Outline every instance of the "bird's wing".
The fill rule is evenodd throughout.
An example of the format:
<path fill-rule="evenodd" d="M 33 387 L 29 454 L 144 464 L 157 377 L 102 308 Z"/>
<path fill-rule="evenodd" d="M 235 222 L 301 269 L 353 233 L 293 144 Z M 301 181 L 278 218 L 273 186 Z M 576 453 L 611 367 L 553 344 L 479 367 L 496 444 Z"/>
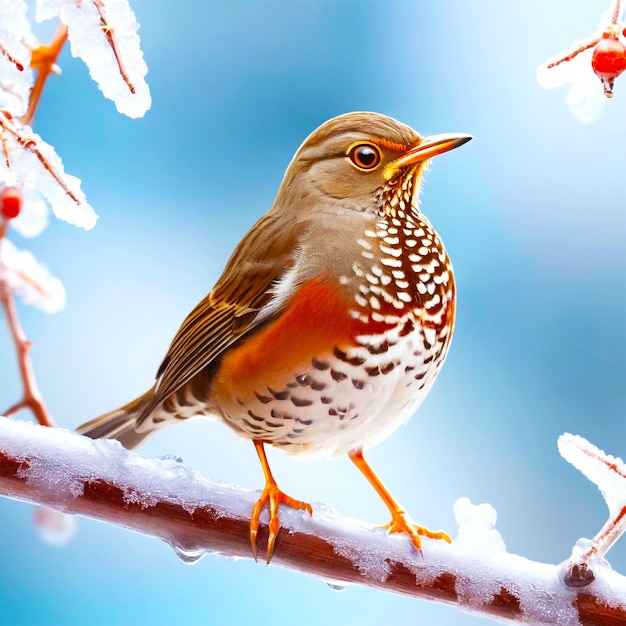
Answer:
<path fill-rule="evenodd" d="M 294 285 L 300 281 L 294 278 L 298 259 L 297 246 L 301 225 L 293 223 L 285 228 L 284 220 L 279 221 L 272 213 L 267 213 L 244 238 L 232 254 L 221 277 L 211 292 L 196 306 L 185 320 L 175 336 L 159 369 L 153 398 L 139 419 L 139 424 L 157 406 L 201 371 L 209 366 L 231 345 L 262 322 L 279 313 L 286 301 L 291 290 L 283 287 Z"/>

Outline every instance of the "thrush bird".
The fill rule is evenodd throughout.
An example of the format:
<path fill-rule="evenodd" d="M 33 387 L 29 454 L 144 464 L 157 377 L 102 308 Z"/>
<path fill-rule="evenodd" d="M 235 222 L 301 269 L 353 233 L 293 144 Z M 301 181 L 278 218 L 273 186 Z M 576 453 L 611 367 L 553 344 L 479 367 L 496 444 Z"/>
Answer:
<path fill-rule="evenodd" d="M 451 263 L 439 236 L 419 208 L 418 198 L 422 173 L 430 158 L 466 143 L 472 137 L 458 133 L 423 137 L 406 125 L 382 114 L 359 112 L 334 117 L 314 131 L 299 148 L 286 172 L 272 208 L 248 232 L 233 253 L 216 285 L 187 317 L 171 343 L 151 390 L 127 405 L 81 426 L 77 431 L 93 438 L 114 438 L 132 449 L 161 427 L 197 416 L 216 416 L 238 433 L 253 442 L 264 472 L 265 487 L 251 514 L 250 537 L 255 558 L 260 512 L 269 505 L 268 563 L 279 528 L 278 504 L 312 512 L 310 505 L 290 497 L 279 489 L 269 467 L 264 448 L 268 443 L 290 454 L 307 457 L 348 455 L 382 498 L 393 518 L 385 528 L 390 532 L 406 531 L 421 552 L 421 536 L 450 540 L 444 532 L 433 532 L 415 524 L 384 486 L 364 458 L 363 450 L 383 440 L 410 418 L 429 391 L 446 357 L 452 336 L 455 314 L 455 284 Z"/>

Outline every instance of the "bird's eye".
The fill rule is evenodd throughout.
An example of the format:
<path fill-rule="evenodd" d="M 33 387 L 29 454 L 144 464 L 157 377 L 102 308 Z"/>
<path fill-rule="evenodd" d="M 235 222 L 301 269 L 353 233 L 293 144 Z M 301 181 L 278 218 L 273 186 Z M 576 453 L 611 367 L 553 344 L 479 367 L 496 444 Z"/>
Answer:
<path fill-rule="evenodd" d="M 365 143 L 361 144 L 358 144 L 350 148 L 347 155 L 355 166 L 363 170 L 371 170 L 377 167 L 381 161 L 381 153 L 379 148 L 374 144 Z"/>

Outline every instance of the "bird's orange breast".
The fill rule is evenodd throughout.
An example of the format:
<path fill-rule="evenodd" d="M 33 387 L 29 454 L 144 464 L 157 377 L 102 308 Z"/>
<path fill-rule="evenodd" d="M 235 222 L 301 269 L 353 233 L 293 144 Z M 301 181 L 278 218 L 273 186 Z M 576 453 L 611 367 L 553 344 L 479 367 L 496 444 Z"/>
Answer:
<path fill-rule="evenodd" d="M 310 367 L 313 358 L 320 358 L 332 352 L 334 348 L 351 344 L 353 337 L 359 333 L 359 325 L 350 314 L 351 305 L 338 287 L 318 277 L 309 281 L 297 289 L 280 315 L 251 335 L 244 338 L 225 353 L 213 382 L 212 395 L 219 406 L 224 406 L 253 393 L 255 389 L 269 387 L 281 388 L 301 371 Z"/>

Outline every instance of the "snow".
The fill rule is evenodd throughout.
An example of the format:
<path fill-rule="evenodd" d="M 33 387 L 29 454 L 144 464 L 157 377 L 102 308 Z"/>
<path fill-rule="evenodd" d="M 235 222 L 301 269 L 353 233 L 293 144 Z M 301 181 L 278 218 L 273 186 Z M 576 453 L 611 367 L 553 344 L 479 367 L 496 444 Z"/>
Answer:
<path fill-rule="evenodd" d="M 29 93 L 33 83 L 33 73 L 30 67 L 30 49 L 23 43 L 32 39 L 30 25 L 26 17 L 28 7 L 24 0 L 0 0 L 0 44 L 4 50 L 0 55 L 0 109 L 9 111 L 13 116 L 20 116 L 27 110 Z"/>
<path fill-rule="evenodd" d="M 190 513 L 207 502 L 208 498 L 215 504 L 214 495 L 218 497 L 218 509 L 222 493 L 225 506 L 228 485 L 209 481 L 196 471 L 174 458 L 152 459 L 128 452 L 119 442 L 112 440 L 92 440 L 61 428 L 45 428 L 32 423 L 0 418 L 0 451 L 9 452 L 13 458 L 28 459 L 28 468 L 24 471 L 29 483 L 50 497 L 50 503 L 62 504 L 71 509 L 66 497 L 76 498 L 82 494 L 86 482 L 101 479 L 122 488 L 127 503 L 138 503 L 144 508 L 150 508 L 158 501 L 177 503 Z M 244 505 L 240 511 L 241 518 L 248 517 L 250 510 Z"/>
<path fill-rule="evenodd" d="M 594 73 L 591 66 L 592 48 L 581 53 L 572 60 L 548 69 L 547 67 L 551 60 L 537 69 L 537 81 L 540 86 L 546 89 L 551 89 L 565 85 L 569 85 L 566 97 L 566 103 L 573 117 L 582 123 L 587 124 L 592 122 L 599 118 L 603 111 L 606 100 L 600 80 Z"/>
<path fill-rule="evenodd" d="M 593 33 L 587 38 L 575 40 L 566 51 L 552 57 L 544 64 L 538 67 L 536 77 L 538 84 L 545 89 L 551 89 L 569 84 L 569 89 L 566 95 L 566 103 L 573 117 L 582 123 L 587 124 L 593 122 L 601 116 L 607 99 L 604 92 L 601 80 L 594 72 L 592 68 L 592 56 L 595 45 L 575 56 L 569 61 L 563 62 L 551 68 L 546 67 L 585 46 L 590 42 L 600 40 L 606 32 L 611 32 L 618 36 L 624 25 L 619 14 L 616 26 L 611 23 L 611 10 L 603 12 L 599 24 L 599 30 Z"/>
<path fill-rule="evenodd" d="M 511 620 L 522 623 L 578 625 L 577 590 L 564 583 L 564 566 L 538 563 L 506 551 L 505 544 L 496 528 L 497 514 L 490 504 L 473 505 L 467 498 L 461 498 L 453 506 L 459 527 L 456 540 L 450 545 L 442 541 L 423 539 L 423 556 L 416 551 L 409 537 L 400 533 L 389 535 L 380 528 L 361 522 L 343 519 L 332 509 L 322 504 L 314 504 L 312 517 L 305 512 L 284 507 L 280 509 L 281 534 L 303 532 L 325 540 L 347 565 L 342 571 L 348 580 L 327 580 L 335 588 L 340 589 L 352 582 L 362 582 L 371 586 L 393 590 L 399 577 L 414 576 L 416 588 L 436 589 L 438 583 L 451 585 L 447 601 L 456 601 L 462 609 L 470 612 L 493 615 L 497 598 L 504 598 L 512 609 Z M 221 516 L 248 521 L 253 503 L 261 493 L 209 480 L 177 458 L 150 459 L 128 451 L 115 441 L 89 439 L 65 430 L 0 418 L 0 453 L 20 462 L 21 476 L 37 495 L 37 500 L 66 512 L 80 512 L 79 500 L 87 482 L 106 481 L 122 490 L 125 501 L 148 510 L 158 502 L 176 503 L 192 514 L 209 504 Z M 597 578 L 586 589 L 604 602 L 621 598 L 619 607 L 626 610 L 625 579 L 606 565 L 594 572 Z M 162 520 L 154 533 L 170 544 L 183 561 L 190 563 L 213 551 L 210 545 L 202 545 L 202 535 L 190 535 L 188 526 L 182 535 L 169 535 L 162 529 Z M 559 441 L 567 456 L 580 462 L 578 452 L 572 451 L 570 435 Z M 604 472 L 592 472 L 594 479 L 610 492 L 615 487 Z M 281 554 L 276 554 L 272 563 L 281 565 Z M 7 493 L 0 475 L 0 491 Z M 573 438 L 575 448 L 579 438 Z"/>
<path fill-rule="evenodd" d="M 19 215 L 15 218 L 9 221 L 9 225 L 21 235 L 27 238 L 35 237 L 42 233 L 48 225 L 49 219 L 49 208 L 41 193 L 33 189 L 27 188 L 21 188 L 22 200 L 22 209 Z"/>
<path fill-rule="evenodd" d="M 34 81 L 33 71 L 30 67 L 31 49 L 36 45 L 27 16 L 28 7 L 25 0 L 0 0 L 0 144 L 0 185 L 24 188 L 24 211 L 11 225 L 24 236 L 36 236 L 47 226 L 47 210 L 35 190 L 45 197 L 56 217 L 88 230 L 94 227 L 97 217 L 80 187 L 80 180 L 64 172 L 62 161 L 53 148 L 18 119 L 28 108 L 29 93 Z M 82 58 L 105 96 L 115 102 L 119 111 L 131 117 L 141 117 L 151 107 L 151 97 L 145 78 L 147 70 L 137 33 L 139 27 L 127 0 L 36 0 L 36 20 L 41 21 L 56 17 L 67 25 L 72 54 Z"/>
<path fill-rule="evenodd" d="M 384 584 L 391 573 L 390 561 L 386 559 L 385 551 L 381 544 L 381 549 L 375 548 L 376 544 L 388 537 L 387 533 L 380 528 L 357 520 L 350 520 L 352 527 L 351 532 L 345 534 L 337 533 L 336 519 L 339 519 L 339 514 L 332 508 L 325 504 L 317 503 L 313 507 L 313 514 L 317 529 L 313 532 L 333 545 L 335 553 L 351 561 L 361 573 L 370 579 Z M 367 537 L 367 541 L 355 541 L 354 534 L 355 529 Z M 416 548 L 408 541 L 405 545 L 407 557 Z M 331 581 L 335 587 L 342 587 L 348 584 L 341 581 Z M 283 521 L 281 510 L 281 526 Z"/>
<path fill-rule="evenodd" d="M 80 186 L 80 180 L 64 172 L 62 161 L 53 149 L 27 126 L 22 125 L 18 119 L 27 109 L 29 93 L 34 81 L 30 63 L 30 46 L 36 46 L 27 17 L 28 6 L 24 0 L 0 0 L 0 109 L 3 113 L 0 119 L 0 183 L 41 192 L 58 218 L 89 230 L 95 225 L 98 216 L 87 202 Z M 151 107 L 151 97 L 145 78 L 147 70 L 137 33 L 139 27 L 127 0 L 36 0 L 36 20 L 41 21 L 56 17 L 67 25 L 72 54 L 82 58 L 105 96 L 115 102 L 119 111 L 131 117 L 141 117 Z M 25 236 L 33 236 L 45 228 L 47 213 L 37 202 L 12 225 Z M 30 200 L 25 193 L 25 206 Z"/>
<path fill-rule="evenodd" d="M 66 0 L 37 0 L 36 7 L 36 21 L 41 22 L 58 16 Z"/>
<path fill-rule="evenodd" d="M 616 516 L 626 505 L 626 466 L 622 460 L 606 454 L 580 436 L 565 433 L 558 439 L 558 447 L 560 454 L 598 487 L 607 503 L 611 516 Z"/>
<path fill-rule="evenodd" d="M 596 578 L 600 571 L 610 570 L 610 566 L 604 558 L 611 547 L 626 530 L 626 467 L 621 459 L 608 455 L 581 437 L 565 433 L 559 438 L 558 445 L 561 455 L 598 486 L 609 508 L 609 518 L 603 527 L 592 540 L 582 538 L 578 540 L 573 549 L 569 564 L 570 576 L 576 584 L 580 585 Z"/>
<path fill-rule="evenodd" d="M 37 261 L 35 257 L 28 251 L 18 249 L 10 240 L 3 238 L 0 242 L 0 279 L 6 282 L 10 290 L 20 295 L 26 304 L 32 305 L 49 313 L 57 312 L 65 307 L 66 299 L 64 287 L 59 279 L 51 275 L 47 267 Z"/>
<path fill-rule="evenodd" d="M 83 0 L 79 2 L 75 0 L 37 0 L 36 19 L 40 22 L 56 16 L 67 26 L 72 55 L 81 58 L 87 65 L 91 76 L 95 80 L 105 97 L 114 101 L 118 111 L 132 118 L 142 117 L 151 105 L 150 91 L 145 80 L 147 69 L 140 46 L 140 40 L 137 33 L 139 26 L 127 0 Z M 107 26 L 103 26 L 103 18 Z"/>
<path fill-rule="evenodd" d="M 501 553 L 506 551 L 506 547 L 502 537 L 495 527 L 497 519 L 497 514 L 494 508 L 489 504 L 473 505 L 468 498 L 463 497 L 456 501 L 453 508 L 456 521 L 459 525 L 459 531 L 456 540 L 458 544 L 472 547 L 485 553 Z"/>
<path fill-rule="evenodd" d="M 47 199 L 56 217 L 87 230 L 93 228 L 98 217 L 91 206 L 86 201 L 85 196 L 80 187 L 80 180 L 64 172 L 63 164 L 53 147 L 42 140 L 29 126 L 25 126 L 15 119 L 11 119 L 0 114 L 0 123 L 4 131 L 2 144 L 7 151 L 8 159 L 0 148 L 0 181 L 8 186 L 22 186 L 39 191 Z"/>
<path fill-rule="evenodd" d="M 76 512 L 76 501 L 84 492 L 85 484 L 99 479 L 123 489 L 125 502 L 149 509 L 159 502 L 178 504 L 190 514 L 208 503 L 219 512 L 247 520 L 258 493 L 246 491 L 232 485 L 210 481 L 175 457 L 151 459 L 129 452 L 119 442 L 112 440 L 93 440 L 59 428 L 46 428 L 35 424 L 0 418 L 0 452 L 25 462 L 21 476 L 26 479 L 29 486 L 39 494 L 41 502 L 67 513 Z M 196 545 L 185 537 L 165 539 L 180 559 L 187 563 L 197 562 L 203 555 L 215 552 L 208 547 Z M 232 500 L 233 490 L 237 491 L 243 498 Z"/>

